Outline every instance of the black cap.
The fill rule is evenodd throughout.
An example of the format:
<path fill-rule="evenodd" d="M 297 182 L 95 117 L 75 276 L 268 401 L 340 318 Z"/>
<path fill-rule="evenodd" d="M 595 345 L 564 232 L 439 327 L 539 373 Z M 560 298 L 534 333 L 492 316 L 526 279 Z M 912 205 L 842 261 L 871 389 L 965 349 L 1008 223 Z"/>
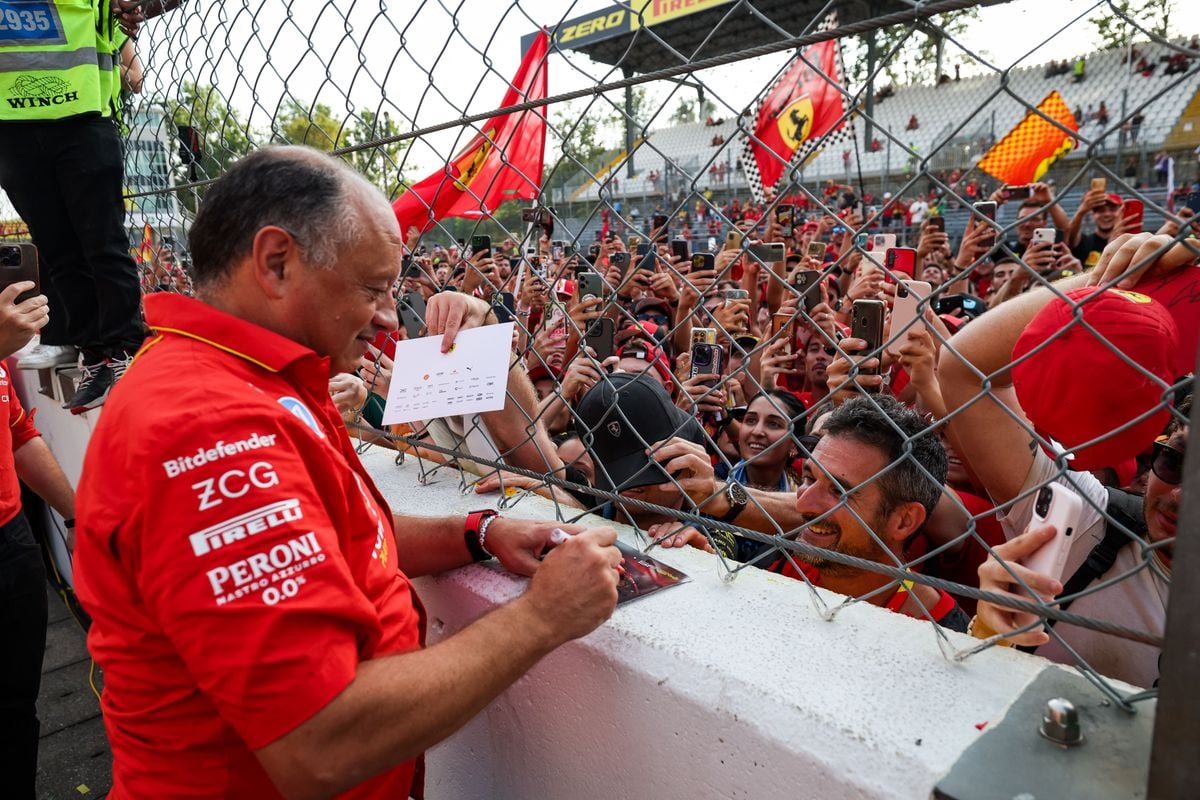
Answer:
<path fill-rule="evenodd" d="M 653 443 L 677 436 L 704 445 L 704 433 L 698 422 L 674 404 L 661 384 L 646 374 L 616 373 L 599 382 L 577 402 L 575 424 L 577 432 L 590 451 L 596 467 L 597 488 L 616 491 L 669 482 L 667 472 L 645 452 Z"/>

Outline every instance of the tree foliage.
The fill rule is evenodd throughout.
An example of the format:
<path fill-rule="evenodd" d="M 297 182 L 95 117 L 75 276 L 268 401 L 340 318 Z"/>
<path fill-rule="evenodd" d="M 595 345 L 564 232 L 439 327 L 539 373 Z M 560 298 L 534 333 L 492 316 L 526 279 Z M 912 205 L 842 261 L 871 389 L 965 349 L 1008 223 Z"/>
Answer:
<path fill-rule="evenodd" d="M 978 22 L 978 8 L 968 9 L 934 16 L 915 29 L 910 25 L 902 25 L 881 29 L 874 33 L 876 44 L 876 57 L 883 69 L 875 81 L 877 87 L 889 82 L 900 84 L 937 82 L 937 54 L 939 33 L 954 39 L 961 36 L 972 23 Z M 847 38 L 844 58 L 851 84 L 860 85 L 868 78 L 867 39 L 866 35 Z M 952 74 L 953 67 L 949 61 L 941 65 L 945 74 Z"/>
<path fill-rule="evenodd" d="M 1101 49 L 1115 49 L 1127 46 L 1132 39 L 1141 38 L 1141 34 L 1123 18 L 1128 17 L 1134 19 L 1142 29 L 1161 37 L 1167 37 L 1171 34 L 1170 18 L 1175 6 L 1175 0 L 1116 0 L 1114 4 L 1120 14 L 1114 13 L 1107 4 L 1100 6 L 1098 14 L 1088 19 L 1094 27 L 1098 45 Z"/>
<path fill-rule="evenodd" d="M 213 86 L 183 82 L 176 97 L 161 101 L 166 107 L 167 115 L 176 125 L 193 127 L 199 138 L 202 157 L 196 165 L 196 177 L 200 179 L 217 177 L 235 161 L 252 150 L 256 145 L 253 133 L 249 126 Z"/>
<path fill-rule="evenodd" d="M 699 98 L 681 97 L 670 119 L 673 124 L 685 124 L 699 121 L 714 114 L 716 110 L 715 104 L 706 97 L 701 105 Z"/>

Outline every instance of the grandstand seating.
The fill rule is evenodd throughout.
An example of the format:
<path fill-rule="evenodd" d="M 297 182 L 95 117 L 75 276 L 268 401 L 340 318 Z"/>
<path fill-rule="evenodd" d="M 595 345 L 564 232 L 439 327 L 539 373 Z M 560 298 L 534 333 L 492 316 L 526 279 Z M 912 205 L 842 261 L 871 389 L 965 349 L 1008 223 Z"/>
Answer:
<path fill-rule="evenodd" d="M 943 84 L 902 87 L 875 107 L 876 136 L 885 146 L 873 153 L 863 144 L 863 124 L 856 123 L 857 162 L 852 167 L 866 176 L 902 175 L 908 156 L 903 148 L 912 146 L 921 158 L 928 157 L 957 135 L 984 132 L 999 139 L 1052 90 L 1057 89 L 1071 108 L 1096 109 L 1105 101 L 1110 119 L 1107 130 L 1096 121 L 1080 121 L 1081 147 L 1074 157 L 1080 157 L 1092 141 L 1104 152 L 1115 152 L 1124 91 L 1127 116 L 1140 109 L 1145 118 L 1139 132 L 1139 147 L 1161 146 L 1199 87 L 1195 78 L 1200 67 L 1194 61 L 1187 76 L 1164 76 L 1159 58 L 1168 50 L 1159 44 L 1138 44 L 1138 48 L 1147 59 L 1159 64 L 1150 78 L 1130 73 L 1123 48 L 1088 54 L 1085 81 L 1076 84 L 1070 74 L 1046 79 L 1044 64 L 1015 68 L 1005 74 L 990 73 Z M 632 197 L 662 194 L 669 181 L 670 190 L 717 188 L 718 182 L 708 169 L 719 162 L 730 168 L 727 186 L 746 186 L 736 163 L 745 143 L 734 118 L 713 126 L 695 122 L 652 131 L 634 152 L 636 174 L 632 179 L 614 169 L 611 177 L 619 178 L 611 196 Z M 843 154 L 849 146 L 828 148 L 804 167 L 804 182 L 847 178 Z M 572 200 L 596 199 L 597 185 L 581 186 Z M 907 132 L 908 120 L 915 113 L 920 128 Z M 717 148 L 711 142 L 719 134 L 726 142 Z M 650 174 L 657 173 L 658 181 L 649 181 Z M 981 150 L 971 156 L 977 160 Z"/>

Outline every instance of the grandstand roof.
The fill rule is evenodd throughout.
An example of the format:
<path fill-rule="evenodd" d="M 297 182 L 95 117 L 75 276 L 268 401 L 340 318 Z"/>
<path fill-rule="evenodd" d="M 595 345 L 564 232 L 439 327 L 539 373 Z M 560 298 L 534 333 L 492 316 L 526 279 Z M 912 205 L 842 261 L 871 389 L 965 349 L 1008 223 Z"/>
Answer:
<path fill-rule="evenodd" d="M 829 4 L 821 0 L 756 0 L 752 3 L 736 3 L 732 0 L 632 0 L 623 4 L 614 4 L 563 22 L 552 29 L 554 43 L 559 49 L 581 51 L 597 62 L 623 67 L 634 73 L 643 73 L 779 41 L 783 38 L 800 35 Z M 923 16 L 910 0 L 846 0 L 836 5 L 840 25 L 905 10 L 912 11 L 914 18 Z M 521 48 L 524 53 L 537 32 L 522 37 Z M 981 0 L 980 5 L 998 4 L 1009 0 Z"/>

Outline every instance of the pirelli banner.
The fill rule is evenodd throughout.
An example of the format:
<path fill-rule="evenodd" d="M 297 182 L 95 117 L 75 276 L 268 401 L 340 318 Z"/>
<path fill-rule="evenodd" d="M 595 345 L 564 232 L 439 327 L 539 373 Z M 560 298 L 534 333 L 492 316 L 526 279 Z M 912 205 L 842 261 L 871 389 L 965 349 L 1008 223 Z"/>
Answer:
<path fill-rule="evenodd" d="M 562 49 L 578 49 L 608 39 L 624 35 L 643 27 L 650 27 L 733 2 L 733 0 L 632 0 L 628 3 L 619 4 L 565 21 L 550 31 L 552 44 Z M 522 53 L 528 49 L 536 34 L 529 34 L 521 39 Z"/>

